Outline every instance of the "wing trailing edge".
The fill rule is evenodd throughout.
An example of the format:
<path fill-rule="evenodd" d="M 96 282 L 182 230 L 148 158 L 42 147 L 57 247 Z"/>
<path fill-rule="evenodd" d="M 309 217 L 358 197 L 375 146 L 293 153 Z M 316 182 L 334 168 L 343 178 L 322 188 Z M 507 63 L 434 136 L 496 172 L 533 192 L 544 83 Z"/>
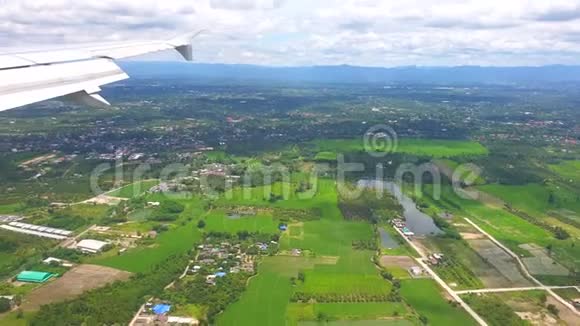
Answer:
<path fill-rule="evenodd" d="M 86 105 L 97 107 L 101 107 L 110 103 L 98 94 L 101 86 L 129 78 L 127 74 L 113 61 L 149 53 L 174 49 L 190 62 L 193 58 L 192 40 L 203 31 L 184 34 L 167 41 L 131 42 L 95 45 L 80 47 L 71 47 L 55 50 L 0 54 L 0 111 L 6 110 L 54 98 L 69 100 Z"/>

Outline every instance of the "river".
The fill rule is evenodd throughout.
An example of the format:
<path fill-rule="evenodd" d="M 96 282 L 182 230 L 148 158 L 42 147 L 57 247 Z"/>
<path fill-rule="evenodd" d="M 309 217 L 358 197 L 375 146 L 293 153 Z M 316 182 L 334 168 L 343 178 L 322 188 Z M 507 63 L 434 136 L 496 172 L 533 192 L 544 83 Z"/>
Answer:
<path fill-rule="evenodd" d="M 382 181 L 384 188 L 396 198 L 403 207 L 403 214 L 408 228 L 418 236 L 441 234 L 442 232 L 435 224 L 432 218 L 419 210 L 414 201 L 403 193 L 400 186 L 394 182 L 386 181 Z M 359 187 L 376 188 L 381 181 L 363 179 L 358 182 Z"/>

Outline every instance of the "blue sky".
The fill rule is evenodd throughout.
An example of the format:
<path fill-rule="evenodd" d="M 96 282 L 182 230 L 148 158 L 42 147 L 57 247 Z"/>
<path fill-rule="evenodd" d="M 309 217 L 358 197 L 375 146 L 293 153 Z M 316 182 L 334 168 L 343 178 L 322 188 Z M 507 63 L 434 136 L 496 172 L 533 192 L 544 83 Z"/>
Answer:
<path fill-rule="evenodd" d="M 125 0 L 0 0 L 0 46 L 5 47 L 23 47 L 94 42 L 169 38 L 182 32 L 199 29 L 208 29 L 194 44 L 196 61 L 215 63 L 238 63 L 280 65 L 350 64 L 363 66 L 440 65 L 485 65 L 502 66 L 558 64 L 580 64 L 580 0 L 477 0 L 341 0 Z M 171 54 L 163 54 L 153 58 L 178 58 Z"/>

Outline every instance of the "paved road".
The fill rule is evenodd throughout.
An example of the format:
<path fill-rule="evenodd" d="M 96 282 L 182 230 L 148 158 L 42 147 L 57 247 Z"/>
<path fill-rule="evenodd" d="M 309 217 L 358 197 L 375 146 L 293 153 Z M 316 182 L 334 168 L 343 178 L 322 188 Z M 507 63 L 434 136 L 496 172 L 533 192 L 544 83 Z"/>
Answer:
<path fill-rule="evenodd" d="M 468 290 L 456 291 L 457 294 L 461 294 L 484 293 L 490 293 L 511 292 L 527 291 L 540 290 L 544 290 L 549 289 L 553 290 L 560 289 L 568 289 L 572 288 L 580 291 L 577 286 L 548 286 L 544 287 L 539 286 L 535 287 L 527 287 L 505 288 L 496 288 L 480 289 Z"/>
<path fill-rule="evenodd" d="M 93 229 L 93 228 L 97 226 L 96 224 L 94 225 L 92 225 L 82 232 L 76 235 L 75 237 L 67 239 L 60 243 L 59 246 L 63 248 L 67 248 L 71 245 L 73 244 L 81 237 L 86 233 Z"/>
<path fill-rule="evenodd" d="M 506 247 L 477 225 L 468 218 L 463 218 L 481 233 L 485 235 L 490 240 L 495 244 L 501 248 L 516 260 L 520 266 L 526 277 L 527 277 L 531 280 L 538 285 L 538 287 L 546 291 L 553 297 L 569 309 L 578 316 L 580 316 L 580 314 L 572 304 L 566 300 L 562 298 L 552 290 L 552 288 L 543 284 L 530 274 L 527 268 L 519 256 L 514 253 L 508 248 Z"/>
<path fill-rule="evenodd" d="M 415 259 L 423 269 L 427 271 L 439 285 L 445 289 L 453 299 L 457 302 L 477 321 L 479 325 L 484 326 L 488 325 L 471 307 L 464 302 L 462 298 L 441 279 L 441 278 L 422 260 L 426 258 L 426 255 L 421 248 L 416 245 L 402 233 L 399 229 L 395 227 L 395 229 L 409 244 L 412 248 L 418 252 L 421 258 L 415 258 Z"/>

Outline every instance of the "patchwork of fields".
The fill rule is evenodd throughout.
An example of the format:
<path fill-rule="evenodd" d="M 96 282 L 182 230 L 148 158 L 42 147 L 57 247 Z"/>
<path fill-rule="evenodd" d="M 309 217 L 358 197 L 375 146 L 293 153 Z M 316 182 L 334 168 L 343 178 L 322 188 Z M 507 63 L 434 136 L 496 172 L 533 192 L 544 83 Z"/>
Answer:
<path fill-rule="evenodd" d="M 465 156 L 471 156 L 484 155 L 488 154 L 488 150 L 482 145 L 476 142 L 472 141 L 444 140 L 422 139 L 400 139 L 386 150 L 396 153 L 402 153 L 411 154 L 419 156 L 427 156 L 437 158 L 447 158 Z M 333 157 L 334 153 L 359 152 L 366 150 L 362 136 L 361 139 L 322 140 L 314 141 L 313 144 L 319 152 L 323 152 L 320 158 L 328 159 Z"/>

